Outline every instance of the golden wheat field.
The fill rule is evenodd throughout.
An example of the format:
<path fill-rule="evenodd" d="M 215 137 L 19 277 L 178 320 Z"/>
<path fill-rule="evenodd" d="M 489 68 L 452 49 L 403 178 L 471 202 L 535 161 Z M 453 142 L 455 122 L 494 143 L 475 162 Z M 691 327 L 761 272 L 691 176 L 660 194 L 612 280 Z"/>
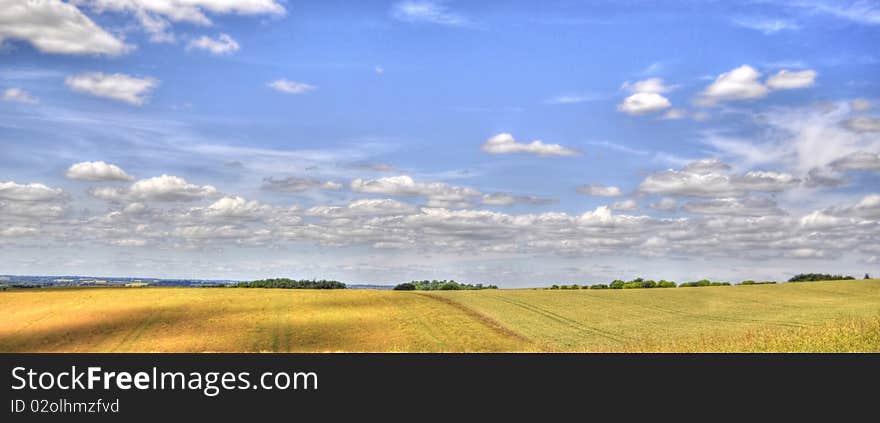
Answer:
<path fill-rule="evenodd" d="M 413 292 L 362 290 L 301 290 L 210 288 L 104 288 L 27 290 L 0 292 L 0 352 L 475 352 L 508 351 L 518 352 L 779 351 L 827 352 L 838 351 L 880 351 L 880 280 L 748 286 L 617 290 L 508 290 Z"/>

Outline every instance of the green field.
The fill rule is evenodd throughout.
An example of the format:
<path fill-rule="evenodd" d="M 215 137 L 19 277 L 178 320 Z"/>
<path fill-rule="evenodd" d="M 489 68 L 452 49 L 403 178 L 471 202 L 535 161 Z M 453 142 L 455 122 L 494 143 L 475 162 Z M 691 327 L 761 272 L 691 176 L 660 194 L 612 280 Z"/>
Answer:
<path fill-rule="evenodd" d="M 250 352 L 343 352 L 391 351 L 395 352 L 520 351 L 564 352 L 571 351 L 880 351 L 880 279 L 748 286 L 617 290 L 501 290 L 412 292 L 359 290 L 309 290 L 202 288 L 129 288 L 41 289 L 0 292 L 0 351 L 7 352 Z"/>

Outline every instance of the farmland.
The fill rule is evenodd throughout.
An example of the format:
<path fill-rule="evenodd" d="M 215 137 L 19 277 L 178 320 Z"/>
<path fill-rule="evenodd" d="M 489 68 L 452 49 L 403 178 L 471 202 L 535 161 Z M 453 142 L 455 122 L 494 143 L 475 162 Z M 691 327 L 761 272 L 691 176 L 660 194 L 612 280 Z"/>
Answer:
<path fill-rule="evenodd" d="M 745 286 L 642 290 L 503 290 L 412 292 L 361 290 L 315 290 L 196 288 L 78 288 L 0 291 L 0 351 L 5 352 L 454 352 L 528 351 L 532 352 L 713 351 L 880 351 L 880 279 Z"/>

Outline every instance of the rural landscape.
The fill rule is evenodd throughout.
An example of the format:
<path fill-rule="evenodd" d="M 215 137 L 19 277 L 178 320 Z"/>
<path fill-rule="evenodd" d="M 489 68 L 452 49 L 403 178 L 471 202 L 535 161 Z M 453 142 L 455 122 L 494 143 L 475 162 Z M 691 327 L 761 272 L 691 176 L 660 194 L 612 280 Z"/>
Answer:
<path fill-rule="evenodd" d="M 687 352 L 880 352 L 880 0 L 632 1 L 597 0 L 487 1 L 441 0 L 0 0 L 0 352 L 205 352 L 409 352 L 612 353 Z"/>
<path fill-rule="evenodd" d="M 322 282 L 323 289 L 308 287 L 273 288 L 264 283 L 244 283 L 248 290 L 234 287 L 60 288 L 17 289 L 0 292 L 0 308 L 5 314 L 0 326 L 0 352 L 632 352 L 880 352 L 880 279 L 847 280 L 681 287 L 665 289 L 626 289 L 578 287 L 530 289 L 460 289 L 437 283 L 438 289 L 350 289 Z"/>

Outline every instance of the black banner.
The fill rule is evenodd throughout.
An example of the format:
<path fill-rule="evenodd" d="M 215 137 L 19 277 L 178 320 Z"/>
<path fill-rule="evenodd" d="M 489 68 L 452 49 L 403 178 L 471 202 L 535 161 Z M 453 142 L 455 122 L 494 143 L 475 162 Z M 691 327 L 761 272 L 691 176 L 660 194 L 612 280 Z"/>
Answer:
<path fill-rule="evenodd" d="M 470 410 L 522 417 L 524 412 L 547 416 L 577 411 L 589 417 L 610 412 L 619 417 L 647 414 L 679 415 L 697 410 L 742 414 L 745 410 L 776 410 L 781 416 L 806 415 L 815 417 L 824 412 L 836 419 L 873 407 L 880 378 L 880 355 L 705 355 L 499 354 L 0 354 L 4 400 L 4 421 L 128 420 L 151 418 L 179 420 L 186 418 L 236 420 L 268 415 L 315 418 L 331 422 L 353 414 L 377 418 L 410 413 L 455 416 Z"/>

